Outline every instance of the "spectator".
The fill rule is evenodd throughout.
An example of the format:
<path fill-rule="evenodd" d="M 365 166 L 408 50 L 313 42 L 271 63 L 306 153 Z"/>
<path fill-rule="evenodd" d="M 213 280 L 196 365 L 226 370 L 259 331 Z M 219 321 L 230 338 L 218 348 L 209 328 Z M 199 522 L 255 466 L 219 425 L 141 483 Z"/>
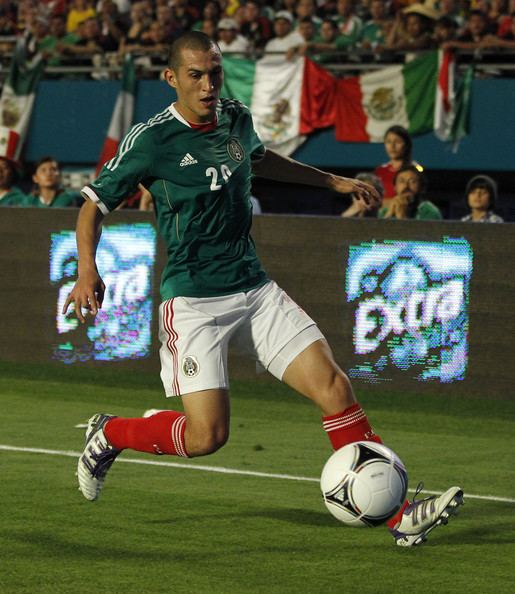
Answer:
<path fill-rule="evenodd" d="M 497 35 L 499 38 L 503 38 L 507 34 L 511 32 L 512 28 L 512 19 L 515 12 L 515 0 L 509 0 L 508 5 L 507 14 L 506 14 L 500 18 L 498 26 Z"/>
<path fill-rule="evenodd" d="M 455 0 L 440 0 L 438 4 L 438 9 L 441 17 L 446 17 L 452 19 L 456 24 L 456 29 L 460 29 L 464 26 L 465 22 L 463 17 L 460 12 L 459 3 Z"/>
<path fill-rule="evenodd" d="M 174 14 L 171 5 L 161 5 L 156 7 L 156 21 L 160 22 L 165 28 L 167 37 L 170 41 L 174 39 L 183 33 L 179 23 L 174 20 Z"/>
<path fill-rule="evenodd" d="M 50 18 L 49 27 L 49 33 L 39 44 L 39 48 L 47 60 L 48 66 L 58 66 L 62 64 L 62 53 L 67 46 L 76 44 L 81 38 L 75 33 L 67 33 L 66 28 L 66 19 L 65 15 L 56 15 Z"/>
<path fill-rule="evenodd" d="M 485 39 L 490 35 L 489 30 L 489 23 L 486 14 L 478 10 L 473 10 L 469 15 L 464 32 L 455 39 L 442 44 L 442 49 L 454 49 L 452 48 L 473 50 L 481 48 L 485 46 Z"/>
<path fill-rule="evenodd" d="M 320 27 L 322 21 L 316 14 L 316 4 L 315 0 L 298 0 L 294 10 L 295 10 L 295 15 L 298 23 L 305 22 L 305 19 L 309 19 L 313 24 L 317 32 Z"/>
<path fill-rule="evenodd" d="M 253 49 L 263 49 L 266 44 L 272 37 L 272 26 L 268 18 L 261 14 L 261 5 L 259 0 L 247 0 L 244 5 L 245 13 L 245 21 L 241 28 L 241 34 L 248 39 L 250 44 Z"/>
<path fill-rule="evenodd" d="M 377 208 L 371 209 L 365 208 L 362 202 L 353 195 L 351 205 L 344 211 L 340 214 L 344 218 L 364 218 L 377 217 L 378 210 L 381 208 L 381 204 L 377 204 Z M 361 172 L 356 175 L 356 179 L 372 185 L 377 191 L 382 201 L 384 194 L 384 188 L 380 178 L 371 172 Z"/>
<path fill-rule="evenodd" d="M 313 42 L 309 42 L 306 49 L 308 50 L 311 59 L 320 63 L 326 63 L 334 59 L 334 53 L 336 49 L 336 44 L 335 42 L 338 35 L 338 27 L 335 21 L 328 18 L 323 20 L 320 29 L 318 38 Z"/>
<path fill-rule="evenodd" d="M 96 12 L 92 5 L 92 2 L 88 0 L 72 0 L 70 9 L 67 18 L 67 32 L 75 32 L 79 24 L 89 19 L 96 17 Z"/>
<path fill-rule="evenodd" d="M 354 13 L 354 0 L 338 0 L 337 5 L 337 16 L 336 20 L 339 30 L 339 34 L 335 41 L 337 49 L 344 50 L 355 47 L 358 43 L 361 36 L 363 25 L 363 21 Z"/>
<path fill-rule="evenodd" d="M 393 125 L 387 130 L 384 137 L 384 147 L 388 157 L 389 161 L 375 168 L 374 172 L 382 181 L 384 188 L 384 201 L 386 203 L 395 196 L 394 179 L 395 175 L 400 168 L 406 165 L 414 165 L 422 170 L 421 166 L 412 160 L 412 140 L 410 135 L 404 127 L 397 125 Z"/>
<path fill-rule="evenodd" d="M 487 222 L 494 223 L 500 223 L 504 222 L 502 218 L 493 212 L 497 198 L 497 184 L 492 178 L 486 175 L 477 175 L 470 179 L 467 184 L 465 193 L 467 206 L 471 212 L 460 220 L 467 222 L 476 222 L 483 223 Z"/>
<path fill-rule="evenodd" d="M 217 24 L 218 23 L 213 20 L 209 19 L 204 19 L 206 20 L 202 21 L 202 26 L 201 31 L 206 34 L 206 35 L 212 39 L 216 39 L 217 37 Z"/>
<path fill-rule="evenodd" d="M 16 183 L 18 176 L 16 168 L 13 162 L 6 157 L 0 155 L 0 207 L 5 206 L 27 206 L 29 201 L 26 195 L 18 188 L 14 184 Z"/>
<path fill-rule="evenodd" d="M 392 23 L 387 15 L 385 3 L 381 0 L 371 0 L 370 7 L 370 19 L 365 24 L 361 33 L 360 44 L 363 49 L 374 51 L 378 48 L 383 48 L 386 43 L 386 34 Z"/>
<path fill-rule="evenodd" d="M 103 0 L 101 9 L 99 11 L 99 20 L 100 34 L 104 41 L 102 45 L 108 45 L 114 49 L 109 51 L 117 49 L 124 36 L 124 25 L 119 13 L 118 8 L 113 0 Z"/>
<path fill-rule="evenodd" d="M 205 4 L 202 13 L 202 19 L 196 22 L 192 29 L 197 30 L 202 30 L 202 24 L 204 20 L 213 20 L 216 22 L 218 22 L 221 16 L 221 11 L 219 3 L 213 0 L 208 0 Z"/>
<path fill-rule="evenodd" d="M 275 16 L 274 23 L 274 29 L 275 37 L 265 45 L 265 52 L 279 52 L 286 53 L 291 49 L 304 45 L 304 39 L 297 31 L 293 31 L 293 16 L 288 11 L 278 11 Z M 269 59 L 277 59 L 277 56 L 269 56 Z M 283 56 L 278 59 L 283 60 L 285 56 Z"/>
<path fill-rule="evenodd" d="M 134 63 L 141 77 L 152 77 L 152 73 L 147 71 L 154 66 L 161 67 L 166 65 L 167 61 L 167 55 L 171 39 L 169 31 L 170 31 L 165 22 L 158 20 L 154 20 L 150 24 L 148 29 L 142 34 L 139 42 L 131 44 L 122 41 L 119 50 L 119 56 L 129 53 L 134 54 L 135 58 Z M 132 201 L 129 199 L 129 206 L 132 206 Z"/>
<path fill-rule="evenodd" d="M 441 47 L 445 43 L 456 39 L 457 29 L 457 25 L 455 20 L 447 16 L 441 16 L 436 22 L 434 27 L 433 38 L 435 43 L 437 47 Z"/>
<path fill-rule="evenodd" d="M 483 47 L 496 48 L 515 49 L 515 11 L 510 15 L 510 20 L 511 28 L 500 37 L 489 35 L 485 36 L 482 43 Z"/>
<path fill-rule="evenodd" d="M 148 16 L 146 8 L 142 2 L 135 2 L 132 6 L 130 14 L 130 26 L 125 37 L 125 42 L 128 44 L 137 44 L 141 42 L 143 33 L 147 31 L 151 22 L 151 18 Z"/>
<path fill-rule="evenodd" d="M 218 45 L 222 53 L 222 54 L 227 53 L 234 55 L 239 52 L 238 56 L 241 57 L 245 56 L 249 48 L 249 41 L 239 34 L 239 27 L 236 21 L 232 18 L 222 18 L 218 24 Z"/>
<path fill-rule="evenodd" d="M 434 46 L 434 42 L 432 36 L 432 32 L 435 20 L 438 18 L 438 13 L 433 9 L 423 4 L 416 3 L 405 8 L 402 12 L 398 12 L 395 20 L 386 38 L 386 48 L 396 51 L 416 51 L 428 49 Z M 406 56 L 408 60 L 412 56 Z"/>
<path fill-rule="evenodd" d="M 173 19 L 178 29 L 185 31 L 192 29 L 193 25 L 199 20 L 199 13 L 193 6 L 189 5 L 187 0 L 174 0 L 172 4 L 171 4 Z"/>
<path fill-rule="evenodd" d="M 83 202 L 79 192 L 67 191 L 62 188 L 60 174 L 59 165 L 53 157 L 47 156 L 42 158 L 36 163 L 32 180 L 34 183 L 34 189 L 28 205 L 35 207 L 47 208 L 50 207 L 74 207 Z"/>
<path fill-rule="evenodd" d="M 438 207 L 428 200 L 424 200 L 425 186 L 425 178 L 423 173 L 413 165 L 404 165 L 395 173 L 394 183 L 396 194 L 394 198 L 390 201 L 388 205 L 381 208 L 378 213 L 379 218 L 430 220 L 443 219 Z"/>

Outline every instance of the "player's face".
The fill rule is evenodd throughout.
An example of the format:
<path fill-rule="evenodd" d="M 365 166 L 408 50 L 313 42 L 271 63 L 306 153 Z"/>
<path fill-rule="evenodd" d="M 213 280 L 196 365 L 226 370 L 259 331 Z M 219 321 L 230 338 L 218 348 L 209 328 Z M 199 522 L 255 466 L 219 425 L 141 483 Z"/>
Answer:
<path fill-rule="evenodd" d="M 213 46 L 207 51 L 184 48 L 181 53 L 181 61 L 177 70 L 167 69 L 165 73 L 165 78 L 169 85 L 176 89 L 177 95 L 176 109 L 191 123 L 205 123 L 215 120 L 216 107 L 223 82 L 222 57 L 217 47 Z"/>
<path fill-rule="evenodd" d="M 41 188 L 54 188 L 58 186 L 60 172 L 56 161 L 44 161 L 37 169 L 33 176 L 33 181 Z"/>
<path fill-rule="evenodd" d="M 395 187 L 396 194 L 410 201 L 420 192 L 420 178 L 414 171 L 403 171 L 396 176 Z"/>

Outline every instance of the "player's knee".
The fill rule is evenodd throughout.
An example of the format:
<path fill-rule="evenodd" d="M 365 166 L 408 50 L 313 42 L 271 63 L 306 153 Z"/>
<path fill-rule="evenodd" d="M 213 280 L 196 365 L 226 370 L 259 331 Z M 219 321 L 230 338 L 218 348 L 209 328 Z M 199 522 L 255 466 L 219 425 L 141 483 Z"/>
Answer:
<path fill-rule="evenodd" d="M 341 411 L 355 403 L 356 402 L 350 381 L 346 374 L 335 371 L 328 380 L 328 381 L 321 391 L 321 408 L 329 414 L 335 414 Z"/>
<path fill-rule="evenodd" d="M 205 428 L 187 437 L 186 442 L 186 446 L 189 456 L 201 456 L 211 454 L 220 449 L 227 442 L 229 435 L 228 427 L 213 427 L 211 428 Z"/>

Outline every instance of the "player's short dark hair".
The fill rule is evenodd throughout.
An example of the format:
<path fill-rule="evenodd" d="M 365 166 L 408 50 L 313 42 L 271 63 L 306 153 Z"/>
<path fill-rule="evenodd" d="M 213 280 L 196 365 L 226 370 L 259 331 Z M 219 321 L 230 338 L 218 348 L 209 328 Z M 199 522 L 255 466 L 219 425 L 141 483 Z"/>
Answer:
<path fill-rule="evenodd" d="M 182 50 L 187 49 L 198 50 L 206 52 L 213 48 L 218 48 L 216 42 L 203 32 L 197 31 L 188 31 L 174 40 L 170 47 L 168 55 L 168 66 L 173 70 L 177 70 L 181 64 Z"/>
<path fill-rule="evenodd" d="M 410 135 L 407 129 L 402 126 L 398 125 L 393 125 L 387 129 L 384 135 L 384 140 L 390 132 L 402 138 L 405 144 L 404 152 L 402 157 L 404 162 L 407 163 L 411 162 L 412 158 L 412 140 Z"/>

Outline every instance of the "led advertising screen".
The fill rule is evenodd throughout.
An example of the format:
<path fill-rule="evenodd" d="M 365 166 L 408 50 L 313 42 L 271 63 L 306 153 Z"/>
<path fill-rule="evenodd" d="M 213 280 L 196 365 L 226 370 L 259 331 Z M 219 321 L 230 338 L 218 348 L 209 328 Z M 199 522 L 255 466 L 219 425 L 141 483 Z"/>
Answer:
<path fill-rule="evenodd" d="M 98 247 L 96 260 L 99 273 L 107 287 L 102 307 L 94 319 L 88 318 L 88 323 L 84 329 L 74 314 L 73 303 L 66 314 L 62 314 L 62 308 L 77 278 L 77 256 L 75 231 L 65 230 L 51 234 L 50 251 L 50 281 L 56 290 L 56 327 L 58 342 L 53 345 L 52 357 L 65 363 L 93 360 L 100 361 L 116 361 L 146 357 L 150 355 L 153 299 L 152 290 L 156 248 L 156 231 L 150 223 L 105 225 Z"/>
<path fill-rule="evenodd" d="M 346 300 L 351 305 L 354 320 L 353 347 L 357 362 L 349 371 L 350 376 L 374 382 L 390 379 L 392 370 L 401 371 L 418 381 L 452 382 L 465 379 L 468 362 L 469 294 L 473 265 L 472 249 L 466 240 L 447 238 L 440 242 L 406 241 L 391 240 L 367 242 L 350 246 L 346 272 Z"/>

